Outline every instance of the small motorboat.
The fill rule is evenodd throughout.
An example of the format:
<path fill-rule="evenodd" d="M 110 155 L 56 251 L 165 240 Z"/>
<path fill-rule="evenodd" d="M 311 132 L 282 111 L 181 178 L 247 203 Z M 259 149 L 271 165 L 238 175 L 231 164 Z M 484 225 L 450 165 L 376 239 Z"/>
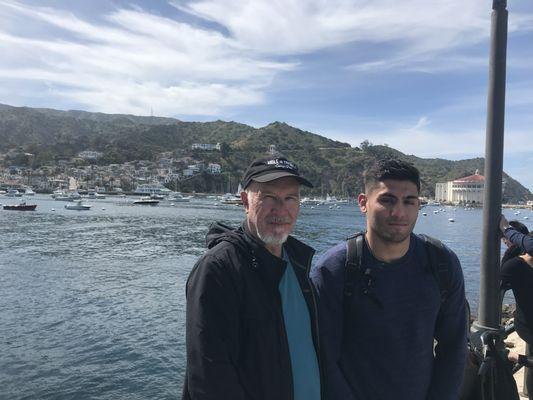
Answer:
<path fill-rule="evenodd" d="M 93 205 L 83 204 L 81 200 L 79 201 L 78 201 L 74 204 L 67 204 L 63 207 L 68 210 L 90 210 L 92 206 Z"/>
<path fill-rule="evenodd" d="M 136 205 L 149 205 L 154 206 L 158 204 L 159 204 L 159 200 L 153 199 L 148 196 L 144 196 L 139 199 L 134 201 L 133 204 Z"/>
<path fill-rule="evenodd" d="M 7 197 L 22 197 L 23 194 L 17 190 L 15 189 L 9 189 L 5 195 Z"/>
<path fill-rule="evenodd" d="M 190 202 L 192 196 L 183 196 L 181 193 L 177 192 L 167 198 L 169 199 L 167 200 L 174 202 Z"/>
<path fill-rule="evenodd" d="M 4 210 L 23 211 L 34 211 L 38 205 L 34 204 L 26 204 L 25 202 L 21 202 L 23 203 L 12 205 L 4 205 L 3 208 Z"/>

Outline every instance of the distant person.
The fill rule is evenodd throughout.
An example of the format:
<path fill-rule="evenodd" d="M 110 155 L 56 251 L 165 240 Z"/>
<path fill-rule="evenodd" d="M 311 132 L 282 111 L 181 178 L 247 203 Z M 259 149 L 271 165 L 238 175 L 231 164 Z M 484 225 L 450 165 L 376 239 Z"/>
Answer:
<path fill-rule="evenodd" d="M 358 196 L 359 209 L 366 215 L 366 232 L 340 243 L 325 253 L 313 269 L 311 277 L 319 293 L 321 327 L 326 357 L 326 387 L 329 400 L 458 400 L 462 381 L 467 345 L 467 315 L 463 276 L 459 261 L 453 252 L 434 239 L 412 234 L 419 211 L 420 178 L 418 170 L 410 164 L 399 160 L 383 160 L 367 169 L 364 176 L 364 192 Z"/>
<path fill-rule="evenodd" d="M 501 262 L 502 266 L 506 261 L 523 253 L 523 249 L 519 246 L 515 245 L 509 241 L 506 237 L 502 236 L 502 241 L 507 247 L 507 248 L 503 256 Z M 522 234 L 527 235 L 529 232 L 528 228 L 521 222 L 514 220 L 508 222 L 508 225 L 516 230 Z"/>
<path fill-rule="evenodd" d="M 527 247 L 528 250 L 520 246 L 526 246 L 533 243 L 533 233 L 525 235 L 513 225 L 514 220 L 506 224 L 507 220 L 503 216 L 500 226 L 505 236 L 514 239 L 513 243 L 517 243 L 517 248 L 521 250 L 522 254 L 509 259 L 502 265 L 501 273 L 502 287 L 511 288 L 517 305 L 514 317 L 514 324 L 516 331 L 522 340 L 527 343 L 527 352 L 526 357 L 533 357 L 533 350 L 533 248 Z M 533 368 L 526 368 L 526 375 L 525 383 L 528 391 L 529 399 L 533 400 Z M 515 362 L 521 361 L 517 353 L 512 352 L 509 358 Z"/>
<path fill-rule="evenodd" d="M 524 232 L 523 230 L 516 228 L 508 222 L 506 218 L 502 215 L 500 219 L 500 228 L 502 232 L 504 241 L 506 240 L 513 245 L 517 246 L 524 252 L 529 253 L 533 251 L 533 237 Z"/>
<path fill-rule="evenodd" d="M 311 183 L 301 176 L 296 165 L 281 156 L 255 160 L 248 168 L 243 179 L 241 196 L 247 217 L 239 228 L 233 229 L 219 223 L 213 225 L 207 236 L 208 251 L 195 265 L 187 281 L 186 338 L 187 362 L 183 399 L 202 400 L 318 400 L 323 398 L 318 348 L 318 328 L 315 297 L 308 275 L 314 250 L 289 235 L 295 225 L 300 206 L 300 185 L 312 187 Z"/>

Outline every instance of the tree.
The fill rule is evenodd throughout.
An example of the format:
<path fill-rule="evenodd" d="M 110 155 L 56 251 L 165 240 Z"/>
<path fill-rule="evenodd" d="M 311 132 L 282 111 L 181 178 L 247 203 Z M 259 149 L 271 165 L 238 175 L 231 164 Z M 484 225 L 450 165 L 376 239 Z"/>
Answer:
<path fill-rule="evenodd" d="M 365 139 L 364 141 L 360 143 L 360 148 L 365 152 L 373 145 L 368 139 Z"/>

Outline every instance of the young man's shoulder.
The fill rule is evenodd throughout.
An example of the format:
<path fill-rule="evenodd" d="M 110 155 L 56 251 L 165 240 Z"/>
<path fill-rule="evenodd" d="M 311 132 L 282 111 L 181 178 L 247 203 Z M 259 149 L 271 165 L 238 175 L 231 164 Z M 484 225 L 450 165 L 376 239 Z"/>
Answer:
<path fill-rule="evenodd" d="M 459 260 L 455 252 L 442 241 L 439 239 L 428 235 L 422 234 L 417 234 L 413 233 L 412 236 L 416 243 L 416 248 L 418 252 L 423 252 L 427 253 L 428 248 L 434 248 L 437 254 L 442 254 L 443 256 L 448 258 L 448 260 L 444 260 L 455 266 L 460 266 Z"/>
<path fill-rule="evenodd" d="M 346 241 L 345 240 L 338 243 L 334 246 L 330 248 L 321 255 L 316 263 L 315 268 L 335 269 L 339 267 L 344 266 L 346 261 L 347 247 Z"/>

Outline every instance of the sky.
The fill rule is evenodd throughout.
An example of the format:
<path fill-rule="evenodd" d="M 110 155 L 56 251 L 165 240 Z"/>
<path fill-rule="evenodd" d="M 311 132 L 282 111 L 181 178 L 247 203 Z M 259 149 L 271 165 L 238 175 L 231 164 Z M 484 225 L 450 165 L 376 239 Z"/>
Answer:
<path fill-rule="evenodd" d="M 490 0 L 229 0 L 168 1 L 74 0 L 0 1 L 0 103 L 21 106 L 174 117 L 186 121 L 235 121 L 259 127 L 278 121 L 356 146 L 364 140 L 377 144 L 386 144 L 405 153 L 427 158 L 439 157 L 454 160 L 484 156 L 489 52 L 492 4 Z M 529 0 L 509 0 L 504 170 L 533 192 L 533 2 Z"/>

